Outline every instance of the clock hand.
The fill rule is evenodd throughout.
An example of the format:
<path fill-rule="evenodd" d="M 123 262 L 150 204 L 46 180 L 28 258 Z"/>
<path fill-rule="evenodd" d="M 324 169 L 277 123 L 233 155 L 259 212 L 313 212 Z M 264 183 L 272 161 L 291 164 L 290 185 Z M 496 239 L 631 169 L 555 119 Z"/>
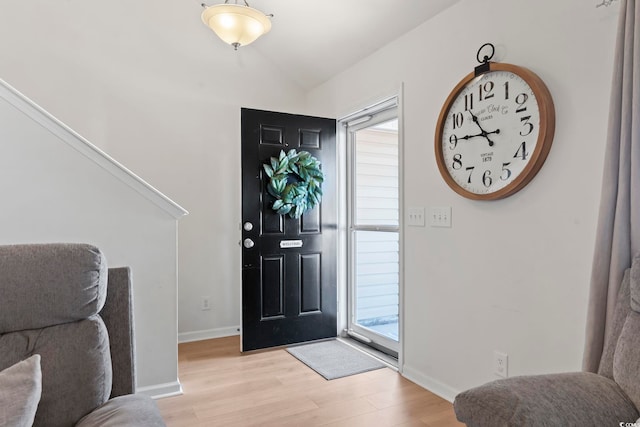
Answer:
<path fill-rule="evenodd" d="M 474 121 L 481 131 L 480 135 L 486 138 L 489 144 L 489 146 L 493 146 L 494 142 L 489 138 L 488 139 L 487 133 L 482 127 L 479 122 L 479 120 L 477 116 L 473 114 L 472 110 L 468 110 L 471 116 L 473 121 Z"/>
<path fill-rule="evenodd" d="M 470 110 L 468 110 L 472 118 L 472 119 L 480 129 L 480 130 L 484 132 L 484 131 L 479 123 L 479 120 L 477 116 L 473 114 L 474 113 Z"/>
<path fill-rule="evenodd" d="M 484 132 L 484 131 L 480 133 L 472 135 L 467 135 L 463 137 L 459 137 L 458 139 L 467 140 L 475 137 L 479 137 L 481 136 L 486 138 L 487 135 L 495 134 L 499 134 L 501 130 L 497 129 L 494 131 L 488 132 Z"/>
<path fill-rule="evenodd" d="M 478 135 L 486 138 L 489 144 L 489 146 L 493 146 L 494 142 L 488 137 L 488 135 L 493 134 L 499 134 L 501 130 L 497 129 L 494 131 L 490 132 L 486 132 L 482 127 L 479 122 L 478 117 L 473 114 L 471 110 L 468 110 L 470 114 L 472 117 L 472 119 L 480 129 L 481 131 L 482 132 Z"/>

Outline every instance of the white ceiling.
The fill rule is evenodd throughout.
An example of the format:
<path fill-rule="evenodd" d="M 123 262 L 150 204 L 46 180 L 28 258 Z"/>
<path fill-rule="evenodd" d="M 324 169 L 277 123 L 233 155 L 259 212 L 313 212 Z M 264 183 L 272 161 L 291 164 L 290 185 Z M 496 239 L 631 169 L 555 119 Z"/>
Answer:
<path fill-rule="evenodd" d="M 201 22 L 202 1 L 209 5 L 219 4 L 225 0 L 176 0 L 168 1 L 146 0 L 103 2 L 96 0 L 3 0 L 0 16 L 0 47 L 3 53 L 3 61 L 26 61 L 33 70 L 50 66 L 54 58 L 66 58 L 68 66 L 90 70 L 94 68 L 107 69 L 123 73 L 147 67 L 167 68 L 199 62 L 204 58 L 216 67 L 233 71 L 233 67 L 250 57 L 261 56 L 304 90 L 308 90 L 326 81 L 370 54 L 433 17 L 460 0 L 248 0 L 251 6 L 268 14 L 273 14 L 271 31 L 252 44 L 235 52 Z"/>
<path fill-rule="evenodd" d="M 273 14 L 271 31 L 251 45 L 239 49 L 254 49 L 270 60 L 285 73 L 302 87 L 307 89 L 317 86 L 403 34 L 411 30 L 460 0 L 248 0 L 250 6 L 268 14 Z M 207 0 L 205 4 L 210 5 L 224 2 L 215 0 Z"/>

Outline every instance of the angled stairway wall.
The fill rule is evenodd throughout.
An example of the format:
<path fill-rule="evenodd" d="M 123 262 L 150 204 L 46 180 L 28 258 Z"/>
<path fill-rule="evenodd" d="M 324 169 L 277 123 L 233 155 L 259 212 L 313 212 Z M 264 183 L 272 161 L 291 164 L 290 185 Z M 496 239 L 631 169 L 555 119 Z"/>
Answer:
<path fill-rule="evenodd" d="M 187 214 L 185 210 L 23 96 L 0 79 L 0 244 L 43 242 L 81 242 L 94 244 L 103 250 L 111 267 L 129 265 L 133 273 L 136 332 L 138 392 L 156 396 L 180 393 L 177 371 L 177 220 Z"/>

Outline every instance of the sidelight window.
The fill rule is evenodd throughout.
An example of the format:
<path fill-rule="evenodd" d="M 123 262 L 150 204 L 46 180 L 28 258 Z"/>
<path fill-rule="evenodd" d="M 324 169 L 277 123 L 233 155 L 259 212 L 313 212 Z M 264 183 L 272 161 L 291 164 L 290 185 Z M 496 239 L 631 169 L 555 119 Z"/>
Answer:
<path fill-rule="evenodd" d="M 349 188 L 348 195 L 349 236 L 348 241 L 350 258 L 349 267 L 349 333 L 397 357 L 399 342 L 400 218 L 399 139 L 397 102 L 394 98 L 346 121 L 349 156 L 348 171 Z"/>

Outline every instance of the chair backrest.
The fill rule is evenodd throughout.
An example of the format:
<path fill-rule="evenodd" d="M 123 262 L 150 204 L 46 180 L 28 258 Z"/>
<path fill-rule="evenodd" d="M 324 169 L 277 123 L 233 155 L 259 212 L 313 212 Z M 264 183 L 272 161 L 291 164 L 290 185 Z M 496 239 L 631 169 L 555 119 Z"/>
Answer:
<path fill-rule="evenodd" d="M 599 367 L 598 373 L 615 381 L 633 402 L 637 408 L 640 408 L 640 254 L 634 258 L 631 268 L 627 269 L 618 293 L 613 320 L 606 336 L 604 348 Z"/>
<path fill-rule="evenodd" d="M 34 426 L 70 426 L 107 400 L 111 392 L 112 375 L 108 333 L 99 313 L 105 303 L 107 280 L 107 268 L 105 256 L 94 246 L 81 244 L 0 245 L 0 371 L 36 353 L 41 356 L 42 381 L 42 394 L 35 420 Z"/>

